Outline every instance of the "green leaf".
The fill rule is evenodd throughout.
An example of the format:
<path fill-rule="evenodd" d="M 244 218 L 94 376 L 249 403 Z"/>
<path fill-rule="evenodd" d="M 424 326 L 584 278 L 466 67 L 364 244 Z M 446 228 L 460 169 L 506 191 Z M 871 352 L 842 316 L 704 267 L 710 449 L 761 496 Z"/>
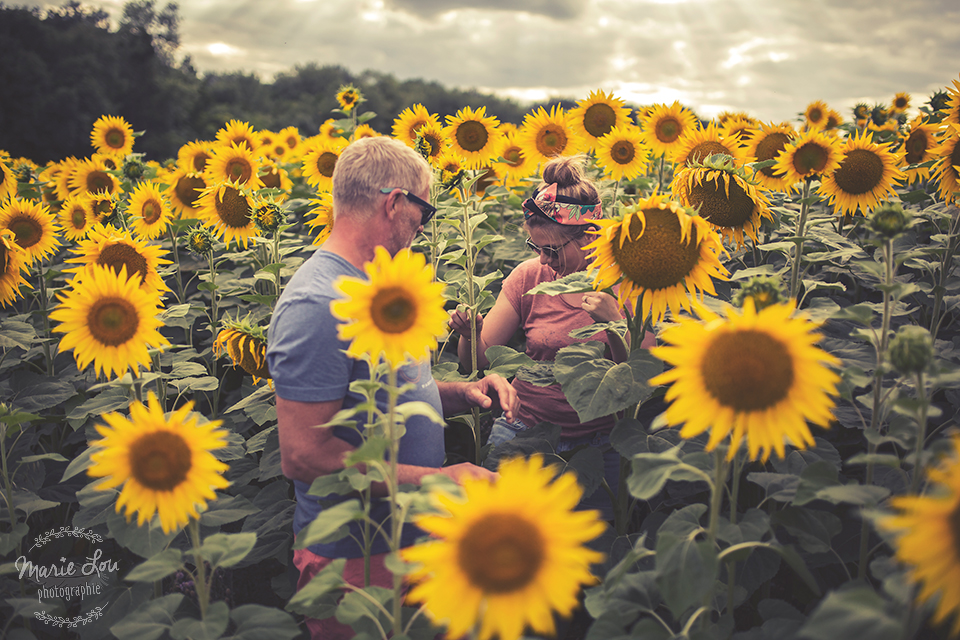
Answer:
<path fill-rule="evenodd" d="M 326 616 L 317 614 L 317 605 L 324 602 L 325 598 L 333 593 L 339 599 L 339 590 L 344 581 L 342 575 L 347 560 L 342 558 L 333 561 L 315 576 L 289 600 L 285 608 L 288 611 L 316 617 L 328 617 L 333 614 L 332 610 Z"/>
<path fill-rule="evenodd" d="M 4 556 L 16 548 L 21 541 L 29 532 L 29 526 L 24 522 L 19 522 L 13 527 L 12 532 L 0 533 L 0 556 Z"/>
<path fill-rule="evenodd" d="M 656 548 L 656 582 L 667 605 L 678 620 L 691 606 L 699 604 L 711 590 L 717 577 L 717 555 L 713 544 L 706 541 L 698 542 L 690 536 L 681 536 L 661 530 L 658 534 Z"/>
<path fill-rule="evenodd" d="M 277 608 L 254 604 L 238 606 L 230 612 L 230 618 L 237 627 L 231 640 L 291 640 L 301 634 L 294 619 L 287 613 Z"/>
<path fill-rule="evenodd" d="M 857 586 L 852 588 L 829 593 L 820 603 L 798 633 L 798 637 L 810 640 L 834 640 L 838 638 L 867 638 L 871 640 L 897 640 L 903 637 L 902 623 L 888 614 L 888 603 L 869 587 Z"/>
<path fill-rule="evenodd" d="M 576 452 L 569 461 L 564 471 L 572 471 L 576 474 L 578 482 L 583 490 L 583 498 L 591 496 L 595 491 L 599 490 L 604 479 L 604 461 L 603 454 L 598 447 L 587 447 Z"/>
<path fill-rule="evenodd" d="M 4 321 L 0 327 L 0 347 L 5 349 L 18 347 L 26 351 L 37 341 L 37 337 L 34 327 L 28 323 L 9 319 Z"/>
<path fill-rule="evenodd" d="M 165 634 L 171 627 L 174 621 L 174 614 L 184 597 L 183 594 L 171 594 L 161 598 L 147 601 L 116 624 L 110 627 L 110 631 L 120 640 L 155 640 Z"/>
<path fill-rule="evenodd" d="M 15 509 L 24 512 L 28 518 L 32 513 L 60 506 L 59 502 L 44 500 L 34 493 L 28 490 L 19 488 L 14 488 L 12 495 Z"/>
<path fill-rule="evenodd" d="M 788 506 L 783 509 L 772 514 L 771 519 L 774 524 L 782 527 L 796 538 L 802 548 L 809 553 L 827 553 L 831 548 L 831 540 L 842 531 L 842 522 L 837 516 L 821 510 Z"/>
<path fill-rule="evenodd" d="M 515 350 L 507 346 L 499 345 L 493 345 L 486 350 L 484 354 L 489 363 L 487 373 L 495 373 L 507 378 L 513 377 L 521 367 L 528 366 L 535 364 L 534 360 L 524 353 Z"/>
<path fill-rule="evenodd" d="M 180 549 L 170 548 L 162 551 L 132 569 L 127 575 L 125 579 L 132 582 L 153 582 L 164 578 L 179 570 L 183 567 L 183 555 Z"/>
<path fill-rule="evenodd" d="M 610 442 L 613 447 L 623 458 L 631 459 L 635 454 L 648 452 L 647 443 L 648 433 L 642 423 L 631 416 L 618 421 L 610 435 Z"/>
<path fill-rule="evenodd" d="M 217 640 L 226 630 L 229 620 L 230 611 L 228 606 L 223 600 L 212 604 L 208 607 L 205 616 L 200 620 L 190 617 L 184 618 L 176 621 L 170 630 L 170 636 L 175 640 Z"/>
<path fill-rule="evenodd" d="M 44 454 L 32 455 L 21 458 L 19 462 L 20 464 L 24 464 L 44 460 L 53 460 L 59 462 L 64 462 L 69 461 L 65 457 L 58 453 L 46 453 Z"/>
<path fill-rule="evenodd" d="M 531 295 L 544 294 L 554 296 L 566 293 L 584 293 L 593 291 L 593 272 L 580 271 L 568 275 L 555 281 L 541 283 L 525 293 L 524 295 Z"/>
<path fill-rule="evenodd" d="M 845 465 L 854 465 L 871 464 L 887 466 L 896 469 L 900 468 L 901 464 L 900 458 L 893 454 L 873 454 L 861 453 L 853 456 L 845 461 Z"/>
<path fill-rule="evenodd" d="M 858 506 L 874 506 L 890 494 L 890 490 L 884 487 L 851 483 L 846 485 L 827 487 L 816 492 L 816 499 L 824 500 L 833 504 L 850 504 Z"/>
<path fill-rule="evenodd" d="M 362 517 L 363 513 L 359 500 L 351 499 L 325 509 L 309 524 L 298 532 L 294 545 L 294 549 L 302 549 L 321 542 L 332 542 L 344 538 L 348 533 L 347 524 Z"/>
<path fill-rule="evenodd" d="M 176 387 L 181 394 L 187 391 L 214 391 L 218 389 L 220 385 L 218 378 L 211 376 L 205 376 L 201 377 L 190 377 L 170 380 L 170 384 Z"/>
<path fill-rule="evenodd" d="M 772 545 L 770 548 L 778 552 L 781 556 L 794 571 L 804 582 L 807 586 L 816 596 L 820 596 L 821 592 L 819 587 L 815 579 L 798 553 L 791 546 L 786 546 Z"/>
<path fill-rule="evenodd" d="M 531 365 L 522 367 L 515 372 L 515 378 L 536 386 L 545 387 L 557 384 L 556 378 L 554 377 L 553 368 L 554 363 L 547 361 L 541 361 Z"/>
<path fill-rule="evenodd" d="M 795 497 L 792 504 L 796 506 L 801 506 L 817 499 L 817 493 L 822 489 L 833 486 L 839 486 L 839 473 L 836 467 L 825 461 L 817 461 L 807 466 L 801 473 L 800 480 Z"/>
<path fill-rule="evenodd" d="M 701 481 L 711 482 L 710 476 L 696 468 L 681 461 L 678 457 L 678 449 L 674 449 L 661 453 L 643 453 L 635 455 L 632 460 L 632 472 L 627 481 L 628 489 L 633 496 L 643 500 L 648 500 L 656 496 L 670 479 L 690 482 Z"/>
<path fill-rule="evenodd" d="M 231 567 L 242 561 L 255 546 L 257 539 L 256 533 L 249 532 L 245 533 L 234 533 L 230 534 L 218 533 L 208 537 L 204 540 L 200 550 L 201 556 L 214 567 Z"/>
<path fill-rule="evenodd" d="M 405 420 L 409 420 L 412 416 L 421 416 L 426 418 L 435 424 L 444 425 L 445 421 L 432 405 L 426 402 L 418 401 L 413 402 L 405 402 L 396 406 L 396 413 Z"/>
<path fill-rule="evenodd" d="M 838 320 L 847 320 L 855 322 L 864 326 L 871 326 L 874 316 L 873 310 L 867 304 L 857 304 L 842 308 L 833 315 L 833 319 Z"/>
<path fill-rule="evenodd" d="M 307 493 L 313 496 L 324 497 L 331 494 L 343 494 L 347 493 L 351 490 L 351 486 L 349 482 L 341 477 L 340 474 L 329 474 L 317 477 L 311 485 Z"/>
<path fill-rule="evenodd" d="M 261 510 L 255 506 L 243 495 L 229 496 L 218 494 L 217 499 L 209 503 L 208 509 L 201 514 L 200 522 L 202 526 L 213 527 L 219 527 L 225 524 L 235 522 L 249 515 L 259 512 Z"/>
<path fill-rule="evenodd" d="M 112 508 L 107 511 L 106 522 L 110 535 L 120 544 L 139 556 L 147 558 L 166 548 L 170 541 L 180 532 L 176 529 L 165 534 L 156 516 L 142 526 L 137 526 L 135 517 L 128 521 L 123 514 L 117 512 Z"/>
<path fill-rule="evenodd" d="M 9 377 L 10 393 L 7 401 L 21 410 L 27 412 L 36 412 L 56 406 L 76 395 L 76 390 L 72 384 L 64 380 L 39 374 L 29 371 L 19 371 L 16 376 Z"/>

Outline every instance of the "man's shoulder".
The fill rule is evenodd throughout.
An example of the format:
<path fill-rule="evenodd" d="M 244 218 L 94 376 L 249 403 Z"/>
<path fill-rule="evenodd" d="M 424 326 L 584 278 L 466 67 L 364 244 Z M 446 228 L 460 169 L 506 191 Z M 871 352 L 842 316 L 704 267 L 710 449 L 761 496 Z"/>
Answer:
<path fill-rule="evenodd" d="M 281 302 L 303 296 L 340 297 L 334 288 L 334 284 L 338 278 L 343 276 L 362 277 L 364 273 L 338 254 L 320 249 L 304 262 L 284 288 L 284 292 L 281 298 Z"/>

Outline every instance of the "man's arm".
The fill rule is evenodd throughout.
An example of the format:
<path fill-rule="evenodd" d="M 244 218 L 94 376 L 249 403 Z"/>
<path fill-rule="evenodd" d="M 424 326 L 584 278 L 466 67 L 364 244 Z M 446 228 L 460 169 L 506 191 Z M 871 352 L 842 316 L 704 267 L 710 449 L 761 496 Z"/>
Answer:
<path fill-rule="evenodd" d="M 326 423 L 342 408 L 342 399 L 332 401 L 311 403 L 286 400 L 277 396 L 278 429 L 282 471 L 286 477 L 310 484 L 319 476 L 335 473 L 343 469 L 346 456 L 355 449 L 351 444 L 335 436 L 332 429 L 318 426 Z M 398 469 L 400 484 L 419 484 L 424 476 L 441 473 L 459 482 L 463 477 L 494 477 L 493 473 L 467 462 L 447 467 L 437 468 L 400 464 Z M 383 495 L 383 487 L 375 486 L 375 493 Z"/>

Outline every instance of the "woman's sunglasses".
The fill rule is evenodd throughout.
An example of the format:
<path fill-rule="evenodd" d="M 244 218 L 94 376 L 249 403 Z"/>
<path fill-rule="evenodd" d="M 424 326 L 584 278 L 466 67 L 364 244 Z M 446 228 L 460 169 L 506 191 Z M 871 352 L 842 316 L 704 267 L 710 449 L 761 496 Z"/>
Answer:
<path fill-rule="evenodd" d="M 530 249 L 539 254 L 545 255 L 549 259 L 554 259 L 559 258 L 560 250 L 575 239 L 575 237 L 556 247 L 552 246 L 544 246 L 542 247 L 534 243 L 531 239 L 527 238 L 526 240 L 526 244 Z"/>

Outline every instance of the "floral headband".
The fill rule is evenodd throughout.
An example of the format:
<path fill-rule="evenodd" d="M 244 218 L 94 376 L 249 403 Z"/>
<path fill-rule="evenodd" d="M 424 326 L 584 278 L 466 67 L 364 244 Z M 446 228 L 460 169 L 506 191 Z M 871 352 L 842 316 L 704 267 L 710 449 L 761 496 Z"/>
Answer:
<path fill-rule="evenodd" d="M 535 192 L 532 198 L 528 198 L 522 203 L 525 219 L 528 219 L 534 215 L 539 214 L 563 225 L 583 225 L 602 218 L 602 208 L 600 203 L 584 203 L 579 200 L 557 194 L 557 184 L 553 183 Z"/>

